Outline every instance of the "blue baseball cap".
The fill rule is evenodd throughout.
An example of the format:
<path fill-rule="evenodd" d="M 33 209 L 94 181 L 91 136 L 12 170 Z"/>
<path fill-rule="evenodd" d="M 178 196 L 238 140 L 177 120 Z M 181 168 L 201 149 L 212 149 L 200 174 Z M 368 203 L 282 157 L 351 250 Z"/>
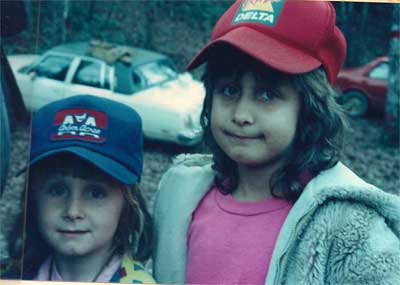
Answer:
<path fill-rule="evenodd" d="M 71 153 L 92 164 L 121 183 L 128 185 L 132 185 L 140 181 L 143 165 L 143 146 L 142 123 L 140 116 L 134 109 L 122 104 L 108 99 L 87 95 L 77 95 L 51 103 L 39 109 L 33 118 L 32 126 L 31 149 L 29 167 L 48 157 L 63 153 Z"/>

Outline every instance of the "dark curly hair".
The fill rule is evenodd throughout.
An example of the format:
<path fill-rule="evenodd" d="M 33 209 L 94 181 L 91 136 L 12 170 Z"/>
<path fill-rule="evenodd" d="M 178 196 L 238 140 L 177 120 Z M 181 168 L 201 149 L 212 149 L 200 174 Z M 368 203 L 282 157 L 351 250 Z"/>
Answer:
<path fill-rule="evenodd" d="M 67 154 L 60 154 L 37 163 L 31 169 L 29 175 L 28 191 L 21 197 L 22 201 L 21 205 L 25 205 L 25 210 L 18 217 L 13 230 L 8 237 L 10 257 L 10 261 L 4 269 L 4 278 L 33 279 L 39 267 L 50 254 L 51 249 L 45 241 L 38 230 L 35 198 L 33 194 L 32 183 L 33 179 L 45 179 L 50 175 L 57 173 L 64 175 L 72 175 L 84 179 L 90 177 L 97 173 L 110 179 L 115 187 L 123 192 L 125 202 L 122 210 L 120 219 L 114 237 L 114 244 L 118 253 L 121 254 L 125 253 L 135 260 L 140 261 L 144 261 L 149 258 L 152 250 L 152 222 L 151 217 L 146 207 L 144 198 L 137 184 L 132 187 L 122 184 L 102 172 L 94 166 L 83 160 L 73 155 Z"/>
<path fill-rule="evenodd" d="M 345 122 L 342 110 L 335 100 L 335 92 L 328 83 L 324 69 L 321 67 L 307 73 L 293 75 L 287 74 L 271 69 L 247 55 L 229 46 L 221 45 L 211 49 L 204 74 L 202 78 L 206 91 L 201 117 L 201 124 L 204 130 L 205 143 L 213 155 L 213 169 L 217 172 L 215 183 L 223 194 L 230 194 L 238 185 L 238 176 L 236 163 L 228 157 L 216 142 L 212 134 L 210 126 L 213 92 L 218 79 L 232 74 L 238 79 L 244 72 L 251 70 L 258 80 L 265 80 L 264 74 L 272 75 L 272 81 L 276 83 L 285 79 L 299 95 L 301 104 L 295 137 L 291 146 L 287 151 L 284 165 L 273 174 L 270 183 L 273 197 L 282 197 L 293 203 L 297 200 L 309 179 L 306 178 L 315 176 L 322 171 L 332 167 L 338 162 L 341 152 Z"/>

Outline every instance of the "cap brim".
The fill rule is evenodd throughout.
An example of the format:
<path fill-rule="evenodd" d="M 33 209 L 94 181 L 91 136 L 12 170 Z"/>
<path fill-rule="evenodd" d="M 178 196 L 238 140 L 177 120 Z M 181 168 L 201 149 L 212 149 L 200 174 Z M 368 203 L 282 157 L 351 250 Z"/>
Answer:
<path fill-rule="evenodd" d="M 243 26 L 234 29 L 210 43 L 201 50 L 187 66 L 187 71 L 195 68 L 207 61 L 211 50 L 215 47 L 221 44 L 227 44 L 236 48 L 242 52 L 252 57 L 270 67 L 285 73 L 294 74 L 299 74 L 311 71 L 322 65 L 322 63 L 317 59 L 313 57 L 305 51 L 266 35 L 254 29 Z"/>
<path fill-rule="evenodd" d="M 89 163 L 92 164 L 104 172 L 123 184 L 128 185 L 133 185 L 138 182 L 138 178 L 136 174 L 135 174 L 124 166 L 109 158 L 85 148 L 74 146 L 49 151 L 42 154 L 36 157 L 30 161 L 28 165 L 19 171 L 16 175 L 19 175 L 30 167 L 42 160 L 56 154 L 66 153 L 70 153 L 75 155 L 83 159 Z"/>

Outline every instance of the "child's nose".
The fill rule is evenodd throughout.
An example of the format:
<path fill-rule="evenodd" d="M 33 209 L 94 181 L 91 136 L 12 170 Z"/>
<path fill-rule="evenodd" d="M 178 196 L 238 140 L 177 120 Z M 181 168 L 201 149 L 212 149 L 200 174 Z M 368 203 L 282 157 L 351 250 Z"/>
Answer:
<path fill-rule="evenodd" d="M 66 201 L 65 210 L 65 218 L 73 220 L 74 219 L 80 219 L 84 218 L 84 208 L 83 201 L 77 197 L 71 197 Z"/>
<path fill-rule="evenodd" d="M 249 98 L 246 97 L 248 96 L 241 96 L 241 98 L 237 101 L 232 118 L 233 123 L 234 123 L 240 126 L 249 125 L 254 123 L 254 119 L 252 114 L 251 111 L 251 102 L 249 102 Z"/>

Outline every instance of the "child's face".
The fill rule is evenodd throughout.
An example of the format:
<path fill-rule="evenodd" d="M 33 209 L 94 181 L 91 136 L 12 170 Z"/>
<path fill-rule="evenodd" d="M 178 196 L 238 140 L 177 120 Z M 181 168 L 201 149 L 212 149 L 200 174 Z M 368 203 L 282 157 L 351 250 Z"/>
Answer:
<path fill-rule="evenodd" d="M 32 188 L 34 192 L 37 209 L 37 217 L 39 230 L 43 237 L 54 251 L 61 256 L 84 256 L 94 254 L 108 254 L 111 248 L 114 235 L 120 218 L 124 203 L 123 191 L 113 184 L 94 173 L 93 177 L 89 179 L 84 179 L 69 175 L 55 174 L 42 181 L 32 181 Z"/>
<path fill-rule="evenodd" d="M 216 142 L 227 155 L 238 164 L 249 165 L 263 165 L 283 160 L 284 151 L 291 145 L 294 138 L 301 103 L 298 93 L 285 81 L 277 83 L 268 78 L 260 78 L 247 70 L 240 76 L 228 75 L 216 81 L 213 95 L 211 113 L 211 130 Z"/>

